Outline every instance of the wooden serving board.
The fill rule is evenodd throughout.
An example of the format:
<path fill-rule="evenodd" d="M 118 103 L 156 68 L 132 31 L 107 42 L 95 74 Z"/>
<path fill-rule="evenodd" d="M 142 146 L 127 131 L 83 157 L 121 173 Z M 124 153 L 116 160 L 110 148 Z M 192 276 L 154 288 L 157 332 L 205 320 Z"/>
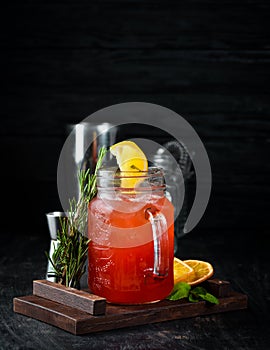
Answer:
<path fill-rule="evenodd" d="M 185 300 L 174 301 L 164 300 L 156 303 L 139 305 L 124 306 L 120 305 L 106 304 L 106 309 L 102 315 L 93 315 L 88 312 L 79 309 L 75 307 L 64 305 L 63 302 L 58 302 L 36 295 L 25 296 L 13 298 L 14 312 L 28 316 L 60 328 L 76 335 L 109 330 L 126 327 L 186 318 L 243 309 L 247 308 L 247 296 L 230 290 L 228 282 L 213 280 L 208 282 L 207 289 L 211 292 L 216 291 L 215 295 L 219 298 L 219 304 L 215 305 L 202 301 L 196 303 L 192 303 Z"/>

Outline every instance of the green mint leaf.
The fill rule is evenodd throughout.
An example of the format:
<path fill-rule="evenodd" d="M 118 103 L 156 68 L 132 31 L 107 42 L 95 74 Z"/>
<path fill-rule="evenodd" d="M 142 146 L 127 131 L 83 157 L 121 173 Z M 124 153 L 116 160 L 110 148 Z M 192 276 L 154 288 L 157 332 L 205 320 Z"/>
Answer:
<path fill-rule="evenodd" d="M 186 290 L 188 292 L 190 291 L 191 287 L 188 283 L 184 282 L 179 282 L 175 284 L 173 289 L 171 293 L 171 294 L 179 290 L 179 289 L 184 290 Z"/>
<path fill-rule="evenodd" d="M 205 288 L 198 286 L 191 290 L 191 293 L 198 296 L 201 295 L 199 296 L 207 294 L 207 292 Z"/>
<path fill-rule="evenodd" d="M 175 285 L 172 291 L 168 297 L 166 298 L 169 300 L 177 300 L 188 297 L 189 293 L 191 288 L 190 285 L 184 282 L 180 282 L 176 284 Z"/>
<path fill-rule="evenodd" d="M 190 285 L 184 282 L 180 282 L 176 284 L 175 284 L 173 289 L 170 294 L 167 298 L 169 300 L 173 300 L 173 301 L 181 299 L 186 298 L 191 302 L 198 302 L 202 300 L 215 304 L 219 304 L 219 300 L 213 295 L 209 293 L 208 293 L 206 289 L 200 286 L 198 286 L 192 289 Z"/>
<path fill-rule="evenodd" d="M 201 295 L 199 296 L 204 300 L 214 304 L 219 304 L 219 302 L 217 298 L 211 294 L 209 293 L 205 293 L 207 294 Z"/>
<path fill-rule="evenodd" d="M 200 300 L 204 300 L 211 303 L 215 304 L 219 304 L 219 302 L 217 298 L 211 294 L 207 292 L 208 291 L 204 288 L 199 286 L 191 290 L 189 296 L 189 301 L 194 302 L 196 302 Z"/>
<path fill-rule="evenodd" d="M 189 301 L 192 302 L 196 302 L 200 301 L 200 298 L 197 296 L 191 293 L 190 293 L 188 297 Z"/>

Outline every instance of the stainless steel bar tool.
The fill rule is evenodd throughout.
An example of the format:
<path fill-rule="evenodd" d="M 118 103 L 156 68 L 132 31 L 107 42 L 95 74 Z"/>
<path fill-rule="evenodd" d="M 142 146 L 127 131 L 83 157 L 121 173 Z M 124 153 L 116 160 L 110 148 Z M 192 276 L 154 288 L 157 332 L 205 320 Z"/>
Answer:
<path fill-rule="evenodd" d="M 58 245 L 57 237 L 57 233 L 61 226 L 61 222 L 60 224 L 61 218 L 67 217 L 66 216 L 65 212 L 57 211 L 54 212 L 51 212 L 46 214 L 49 231 L 51 240 L 50 244 L 49 257 L 52 259 L 53 254 Z M 49 259 L 48 262 L 46 275 L 46 279 L 52 282 L 56 282 L 56 278 L 49 275 L 54 271 L 54 269 Z"/>

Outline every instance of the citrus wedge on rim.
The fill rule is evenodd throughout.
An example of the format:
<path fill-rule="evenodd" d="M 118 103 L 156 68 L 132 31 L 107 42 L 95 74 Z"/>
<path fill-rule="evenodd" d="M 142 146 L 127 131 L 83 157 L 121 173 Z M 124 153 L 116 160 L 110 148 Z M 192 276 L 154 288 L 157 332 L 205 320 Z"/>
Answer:
<path fill-rule="evenodd" d="M 137 177 L 139 172 L 148 171 L 148 162 L 146 157 L 144 153 L 136 143 L 132 141 L 122 141 L 111 146 L 110 149 L 111 154 L 116 157 L 116 160 L 121 172 L 128 172 L 124 176 L 128 177 L 123 179 L 122 180 L 122 187 L 131 188 L 135 187 L 139 180 Z"/>
<path fill-rule="evenodd" d="M 175 257 L 174 258 L 174 284 L 178 283 L 179 282 L 185 282 L 187 283 L 194 278 L 194 273 L 193 268 L 188 265 L 181 260 Z"/>
<path fill-rule="evenodd" d="M 183 262 L 188 266 L 193 269 L 194 273 L 190 278 L 188 282 L 191 286 L 199 284 L 208 279 L 213 275 L 214 271 L 213 267 L 209 262 L 192 259 L 188 259 L 190 260 L 184 260 Z"/>
<path fill-rule="evenodd" d="M 148 164 L 147 159 L 144 153 L 136 143 L 132 141 L 122 141 L 111 146 L 110 151 L 116 158 L 119 167 L 121 171 L 148 171 Z"/>

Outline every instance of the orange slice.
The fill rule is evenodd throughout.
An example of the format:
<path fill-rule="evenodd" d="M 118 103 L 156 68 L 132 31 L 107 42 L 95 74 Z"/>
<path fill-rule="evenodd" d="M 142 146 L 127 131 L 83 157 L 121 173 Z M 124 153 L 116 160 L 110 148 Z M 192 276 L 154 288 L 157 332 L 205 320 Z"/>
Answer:
<path fill-rule="evenodd" d="M 125 172 L 124 175 L 127 178 L 123 178 L 121 183 L 122 187 L 129 188 L 134 188 L 140 180 L 140 172 L 148 172 L 148 162 L 146 157 L 144 153 L 136 143 L 132 141 L 122 141 L 111 146 L 110 151 L 116 158 L 116 160 L 121 172 Z"/>
<path fill-rule="evenodd" d="M 181 260 L 175 257 L 174 258 L 174 284 L 178 283 L 179 282 L 185 282 L 187 283 L 194 278 L 194 273 L 193 268 L 188 265 Z"/>
<path fill-rule="evenodd" d="M 188 260 L 184 260 L 183 262 L 191 268 L 193 269 L 194 273 L 189 280 L 188 283 L 193 286 L 199 284 L 208 279 L 213 275 L 214 271 L 213 266 L 208 262 L 198 260 L 194 260 L 190 259 Z"/>

